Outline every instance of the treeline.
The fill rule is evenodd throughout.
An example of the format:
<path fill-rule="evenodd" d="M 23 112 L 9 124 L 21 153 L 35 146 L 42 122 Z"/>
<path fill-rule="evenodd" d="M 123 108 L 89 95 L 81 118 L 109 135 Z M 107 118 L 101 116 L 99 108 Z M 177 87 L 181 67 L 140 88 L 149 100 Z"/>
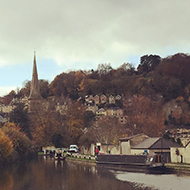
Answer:
<path fill-rule="evenodd" d="M 103 94 L 108 95 L 131 95 L 138 94 L 149 97 L 153 98 L 159 95 L 163 96 L 163 97 L 166 102 L 181 96 L 186 101 L 188 101 L 189 94 L 190 74 L 189 76 L 190 64 L 190 55 L 179 53 L 172 56 L 167 57 L 162 59 L 159 55 L 145 55 L 141 57 L 140 62 L 136 70 L 132 64 L 126 63 L 120 66 L 116 69 L 112 68 L 111 64 L 99 64 L 97 70 L 93 70 L 83 71 L 82 70 L 76 71 L 71 71 L 67 73 L 64 72 L 57 76 L 55 78 L 50 84 L 45 80 L 40 80 L 39 83 L 41 94 L 44 99 L 50 96 L 54 96 L 61 97 L 59 96 L 69 97 L 73 100 L 76 100 L 80 97 L 84 98 L 86 94 L 87 95 L 99 95 Z M 25 81 L 22 89 L 18 89 L 16 93 L 13 91 L 8 95 L 3 98 L 5 104 L 8 104 L 13 97 L 19 97 L 29 96 L 30 88 L 30 81 Z"/>
<path fill-rule="evenodd" d="M 8 164 L 25 159 L 26 158 L 32 158 L 36 156 L 37 156 L 37 148 L 31 141 L 26 134 L 22 131 L 20 127 L 14 123 L 9 122 L 4 124 L 1 123 L 0 128 L 0 166 L 1 168 L 4 164 Z"/>

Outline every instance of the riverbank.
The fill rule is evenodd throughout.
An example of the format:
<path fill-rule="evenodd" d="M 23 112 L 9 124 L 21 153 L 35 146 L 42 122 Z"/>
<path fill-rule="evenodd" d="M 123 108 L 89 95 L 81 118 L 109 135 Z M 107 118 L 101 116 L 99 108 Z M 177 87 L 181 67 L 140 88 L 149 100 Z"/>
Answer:
<path fill-rule="evenodd" d="M 95 156 L 87 155 L 85 155 L 77 153 L 73 153 L 71 154 L 66 154 L 66 159 L 72 159 L 70 160 L 80 161 L 94 163 L 95 165 L 96 161 Z"/>
<path fill-rule="evenodd" d="M 190 176 L 190 164 L 180 163 L 167 163 L 165 164 L 166 168 L 171 169 L 175 172 L 178 173 L 185 174 L 189 174 Z"/>
<path fill-rule="evenodd" d="M 68 155 L 70 154 L 64 153 L 64 156 L 65 154 L 67 160 L 69 160 L 77 162 L 84 162 L 94 164 L 96 164 L 96 161 L 95 156 L 79 154 L 80 153 L 75 153 Z M 166 163 L 165 165 L 168 170 L 174 172 L 174 173 L 185 174 L 190 175 L 190 164 L 180 163 Z M 39 156 L 42 155 L 41 156 L 44 154 L 38 154 Z"/>
<path fill-rule="evenodd" d="M 175 173 L 182 174 L 190 175 L 190 164 L 180 163 L 166 163 L 165 165 L 167 169 Z M 79 154 L 72 154 L 71 156 L 67 156 L 66 158 L 77 162 L 89 162 L 95 164 L 96 164 L 96 162 L 95 157 L 92 157 Z"/>

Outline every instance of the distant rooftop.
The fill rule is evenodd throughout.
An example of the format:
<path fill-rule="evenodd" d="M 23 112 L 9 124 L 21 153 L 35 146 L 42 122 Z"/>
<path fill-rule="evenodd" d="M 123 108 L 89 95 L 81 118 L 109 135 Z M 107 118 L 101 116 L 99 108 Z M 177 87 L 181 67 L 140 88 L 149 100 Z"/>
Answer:
<path fill-rule="evenodd" d="M 0 115 L 0 123 L 4 123 L 5 122 L 4 118 Z"/>
<path fill-rule="evenodd" d="M 148 138 L 146 139 L 139 144 L 133 147 L 133 148 L 140 149 L 138 148 L 143 149 L 148 149 L 149 148 L 159 140 L 161 138 Z"/>

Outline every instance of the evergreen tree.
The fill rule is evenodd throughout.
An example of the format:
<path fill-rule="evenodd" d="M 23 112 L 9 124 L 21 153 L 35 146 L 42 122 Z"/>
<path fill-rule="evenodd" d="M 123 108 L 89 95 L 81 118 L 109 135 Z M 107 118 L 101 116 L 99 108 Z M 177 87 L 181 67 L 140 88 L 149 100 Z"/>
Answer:
<path fill-rule="evenodd" d="M 19 126 L 21 129 L 21 131 L 28 135 L 29 138 L 31 138 L 30 127 L 29 129 L 30 121 L 28 113 L 28 110 L 25 105 L 24 103 L 17 103 L 15 108 L 14 108 L 10 114 L 10 121 L 15 123 L 15 124 L 19 125 Z"/>

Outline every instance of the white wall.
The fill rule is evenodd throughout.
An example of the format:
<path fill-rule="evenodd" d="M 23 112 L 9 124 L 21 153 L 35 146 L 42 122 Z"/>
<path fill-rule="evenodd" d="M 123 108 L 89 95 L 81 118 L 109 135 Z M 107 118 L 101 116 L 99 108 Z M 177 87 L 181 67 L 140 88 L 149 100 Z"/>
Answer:
<path fill-rule="evenodd" d="M 125 142 L 121 142 L 120 147 L 121 145 L 121 154 L 126 155 L 131 154 L 130 143 L 129 141 L 123 141 Z"/>
<path fill-rule="evenodd" d="M 100 149 L 99 153 L 108 154 L 108 153 L 113 154 L 120 154 L 120 149 L 119 145 L 102 145 L 102 143 Z"/>
<path fill-rule="evenodd" d="M 171 162 L 181 162 L 181 154 L 183 158 L 183 163 L 190 163 L 190 144 L 188 144 L 187 147 L 183 147 L 177 148 L 179 151 L 179 156 L 176 155 L 176 147 L 172 147 L 170 148 L 171 158 Z"/>
<path fill-rule="evenodd" d="M 144 150 L 135 149 L 131 149 L 131 154 L 133 155 L 137 155 L 145 153 L 144 152 Z M 148 149 L 147 151 L 149 153 L 150 153 Z"/>

